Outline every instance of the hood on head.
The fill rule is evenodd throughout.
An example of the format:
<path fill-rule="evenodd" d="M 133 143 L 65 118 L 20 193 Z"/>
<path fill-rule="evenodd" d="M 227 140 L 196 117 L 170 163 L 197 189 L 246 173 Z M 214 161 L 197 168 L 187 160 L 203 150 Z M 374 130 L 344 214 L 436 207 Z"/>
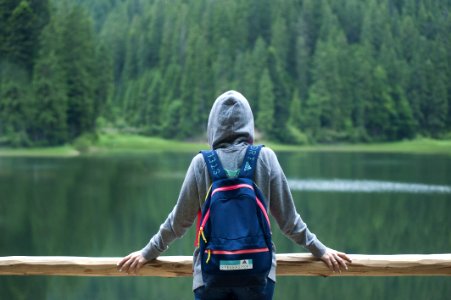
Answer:
<path fill-rule="evenodd" d="M 224 147 L 241 142 L 253 143 L 254 135 L 254 120 L 251 108 L 246 98 L 238 92 L 234 91 L 228 91 L 218 97 L 215 101 L 210 112 L 207 130 L 208 142 L 212 149 Z"/>

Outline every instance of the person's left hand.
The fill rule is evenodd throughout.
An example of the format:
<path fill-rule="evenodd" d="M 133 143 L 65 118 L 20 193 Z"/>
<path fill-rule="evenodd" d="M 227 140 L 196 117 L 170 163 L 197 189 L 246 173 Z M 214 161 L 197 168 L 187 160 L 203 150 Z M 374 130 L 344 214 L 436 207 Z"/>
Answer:
<path fill-rule="evenodd" d="M 131 253 L 125 257 L 117 264 L 117 268 L 118 268 L 120 272 L 127 272 L 125 273 L 132 274 L 130 273 L 136 274 L 141 267 L 148 262 L 148 260 L 142 256 L 141 251 L 134 251 L 136 252 Z"/>
<path fill-rule="evenodd" d="M 344 270 L 348 270 L 348 268 L 347 263 L 351 263 L 352 261 L 345 253 L 336 251 L 336 250 L 329 248 L 328 247 L 326 251 L 324 254 L 320 259 L 328 266 L 331 271 L 341 273 L 342 269 Z"/>

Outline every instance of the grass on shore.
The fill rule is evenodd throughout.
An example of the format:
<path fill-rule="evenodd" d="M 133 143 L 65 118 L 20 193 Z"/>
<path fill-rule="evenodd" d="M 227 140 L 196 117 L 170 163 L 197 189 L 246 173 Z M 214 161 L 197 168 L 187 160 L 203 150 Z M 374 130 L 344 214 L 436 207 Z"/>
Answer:
<path fill-rule="evenodd" d="M 23 148 L 0 148 L 0 157 L 71 157 L 80 155 L 80 152 L 73 147 L 68 145 L 64 146 L 55 147 Z"/>
<path fill-rule="evenodd" d="M 382 143 L 356 144 L 315 145 L 301 146 L 279 145 L 276 144 L 272 147 L 277 151 L 282 151 L 327 152 L 356 152 L 379 153 L 400 153 L 423 154 L 438 154 L 451 155 L 451 140 L 438 140 L 422 138 L 422 139 Z M 269 144 L 267 145 L 271 146 L 273 145 Z"/>
<path fill-rule="evenodd" d="M 98 155 L 123 153 L 170 152 L 195 153 L 202 149 L 208 149 L 209 147 L 206 143 L 198 142 L 185 142 L 170 140 L 154 137 L 148 137 L 135 135 L 115 134 L 102 134 L 94 144 L 85 149 L 78 149 L 72 145 L 68 145 L 59 147 L 41 148 L 22 148 L 18 149 L 6 148 L 0 148 L 0 156 L 61 157 L 68 157 L 80 155 Z M 365 144 L 311 145 L 306 146 L 284 145 L 270 142 L 256 141 L 270 147 L 276 151 L 313 152 L 358 152 L 381 153 L 402 153 L 425 154 L 440 154 L 451 155 L 451 140 L 416 139 L 416 140 L 385 143 Z"/>
<path fill-rule="evenodd" d="M 182 141 L 169 140 L 157 137 L 149 137 L 137 135 L 111 134 L 102 134 L 90 151 L 94 153 L 106 153 L 129 152 L 189 152 L 197 152 L 203 149 L 208 149 L 209 147 L 207 143 L 184 142 Z"/>

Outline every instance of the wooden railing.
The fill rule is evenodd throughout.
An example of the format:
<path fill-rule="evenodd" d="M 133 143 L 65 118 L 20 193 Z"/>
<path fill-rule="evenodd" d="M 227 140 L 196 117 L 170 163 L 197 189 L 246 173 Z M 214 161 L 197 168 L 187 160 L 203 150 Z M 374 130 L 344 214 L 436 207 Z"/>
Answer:
<path fill-rule="evenodd" d="M 340 273 L 331 272 L 324 263 L 308 254 L 277 254 L 277 260 L 278 266 L 277 275 L 296 276 L 419 276 L 451 276 L 451 254 L 432 254 L 422 255 L 418 254 L 404 255 L 363 255 L 357 254 L 349 255 L 352 260 L 348 271 Z M 13 256 L 9 257 L 0 257 L 0 275 L 46 275 L 69 276 L 130 276 L 118 271 L 116 266 L 121 258 L 73 257 L 33 256 Z M 192 256 L 163 256 L 144 266 L 136 275 L 141 276 L 175 277 L 186 276 L 192 276 Z"/>

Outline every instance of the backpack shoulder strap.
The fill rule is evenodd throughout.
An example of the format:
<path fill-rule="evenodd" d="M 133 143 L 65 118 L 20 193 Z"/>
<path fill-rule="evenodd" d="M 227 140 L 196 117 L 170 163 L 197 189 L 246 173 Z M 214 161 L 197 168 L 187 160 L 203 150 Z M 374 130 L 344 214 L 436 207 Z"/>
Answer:
<path fill-rule="evenodd" d="M 253 180 L 259 154 L 262 147 L 265 147 L 262 145 L 249 145 L 246 151 L 246 153 L 240 170 L 239 177 L 243 178 L 247 178 Z"/>
<path fill-rule="evenodd" d="M 221 179 L 227 178 L 227 175 L 223 167 L 215 150 L 203 150 L 201 152 L 208 169 L 208 171 L 213 182 L 214 181 Z"/>

